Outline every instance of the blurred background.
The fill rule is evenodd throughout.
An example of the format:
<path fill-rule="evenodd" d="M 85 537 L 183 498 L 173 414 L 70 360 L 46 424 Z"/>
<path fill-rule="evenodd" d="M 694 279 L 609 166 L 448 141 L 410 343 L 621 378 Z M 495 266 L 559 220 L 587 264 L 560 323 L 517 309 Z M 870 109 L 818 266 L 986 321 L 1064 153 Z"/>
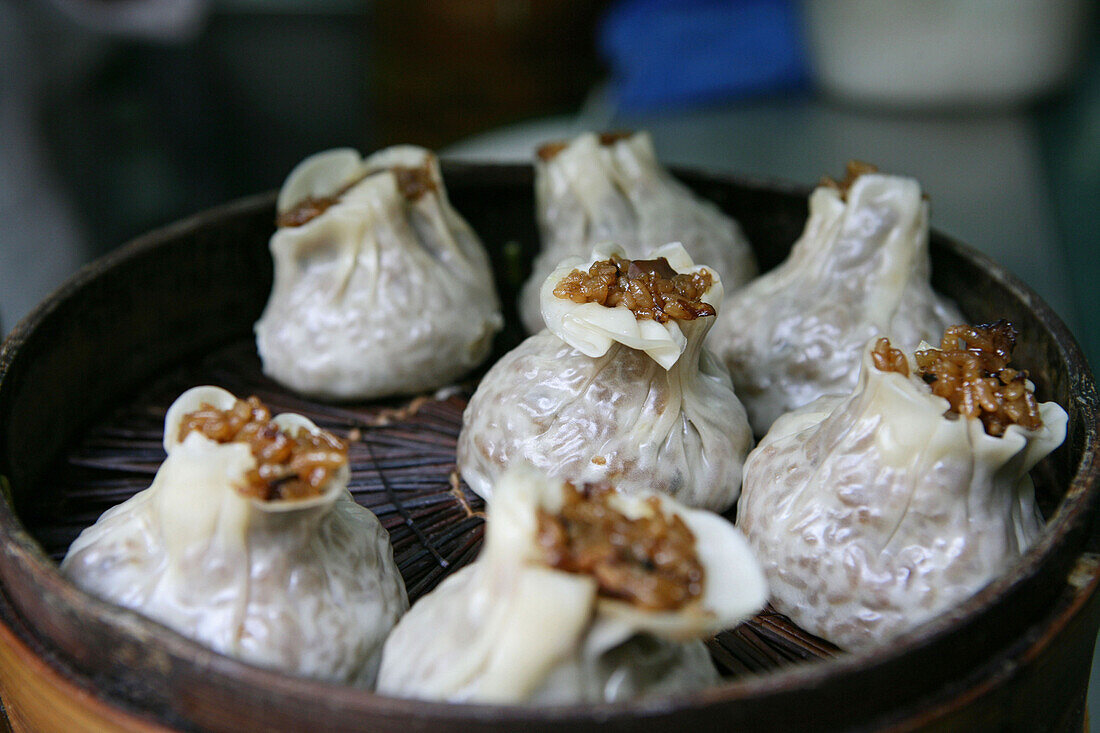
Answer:
<path fill-rule="evenodd" d="M 409 141 L 458 158 L 528 161 L 536 144 L 589 129 L 648 129 L 665 162 L 810 185 L 825 174 L 840 175 L 849 157 L 919 178 L 932 201 L 934 226 L 988 253 L 1032 285 L 1068 323 L 1095 363 L 1100 363 L 1100 333 L 1096 332 L 1100 183 L 1100 24 L 1089 0 L 470 0 L 0 0 L 0 333 L 5 333 L 78 266 L 149 229 L 237 197 L 276 188 L 299 159 L 327 147 L 350 145 L 365 151 Z"/>
<path fill-rule="evenodd" d="M 591 129 L 648 129 L 664 162 L 811 185 L 825 174 L 839 176 L 850 157 L 919 178 L 931 200 L 933 226 L 986 252 L 1028 282 L 1067 322 L 1095 364 L 1100 364 L 1100 300 L 1096 284 L 1100 277 L 1100 28 L 1092 0 L 364 0 L 0 0 L 0 336 L 81 265 L 149 229 L 244 195 L 276 189 L 298 160 L 326 148 L 351 145 L 365 152 L 398 142 L 416 143 L 458 158 L 529 161 L 536 144 Z"/>

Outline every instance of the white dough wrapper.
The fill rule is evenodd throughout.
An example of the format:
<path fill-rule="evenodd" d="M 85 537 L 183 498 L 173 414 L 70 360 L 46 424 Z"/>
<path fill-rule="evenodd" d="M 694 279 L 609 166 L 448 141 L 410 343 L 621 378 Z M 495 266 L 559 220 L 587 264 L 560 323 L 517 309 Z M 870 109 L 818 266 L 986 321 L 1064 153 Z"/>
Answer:
<path fill-rule="evenodd" d="M 923 339 L 934 344 L 947 326 L 966 321 L 951 302 L 933 291 L 930 285 L 928 205 L 915 179 L 868 172 L 855 179 L 845 197 L 835 187 L 819 186 L 810 197 L 808 222 L 786 261 L 727 298 L 707 343 L 726 364 L 756 434 L 763 435 L 779 415 L 807 404 L 823 394 L 848 394 L 856 383 L 862 345 L 874 335 L 885 334 L 897 348 L 910 353 Z"/>
<path fill-rule="evenodd" d="M 738 223 L 675 179 L 657 160 L 651 137 L 645 131 L 628 135 L 603 138 L 593 133 L 582 134 L 551 156 L 537 156 L 535 166 L 536 216 L 540 232 L 541 250 L 533 263 L 532 273 L 522 288 L 518 304 L 522 322 L 529 333 L 536 333 L 544 327 L 540 309 L 540 288 L 548 275 L 565 257 L 584 257 L 601 241 L 619 242 L 629 259 L 637 259 L 667 242 L 680 241 L 694 261 L 715 269 L 729 289 L 739 287 L 757 275 L 756 259 Z"/>
<path fill-rule="evenodd" d="M 374 684 L 385 636 L 409 606 L 404 585 L 394 561 L 388 533 L 370 511 L 356 504 L 346 488 L 350 471 L 345 463 L 318 498 L 264 501 L 243 496 L 236 489 L 257 463 L 244 443 L 218 443 L 194 431 L 181 442 L 177 439 L 181 417 L 207 403 L 224 410 L 233 405 L 235 396 L 217 387 L 195 387 L 177 398 L 167 414 L 165 432 L 166 458 L 149 488 L 107 511 L 74 541 L 60 567 L 75 584 L 98 596 L 140 612 L 217 651 L 262 666 L 308 677 L 367 686 Z M 274 418 L 283 428 L 319 429 L 300 415 L 284 414 Z"/>
<path fill-rule="evenodd" d="M 302 226 L 280 226 L 270 241 L 275 270 L 272 294 L 255 330 L 264 373 L 301 394 L 332 400 L 366 399 L 435 389 L 459 379 L 484 360 L 503 321 L 488 258 L 479 238 L 449 203 L 435 156 L 425 149 L 398 145 L 361 160 L 355 150 L 337 149 L 309 157 L 290 173 L 278 199 L 279 213 L 283 215 L 305 199 L 335 200 Z"/>
<path fill-rule="evenodd" d="M 697 553 L 705 572 L 703 596 L 680 610 L 648 611 L 597 595 L 598 585 L 592 576 L 564 572 L 547 566 L 538 543 L 538 509 L 557 514 L 562 504 L 562 484 L 523 464 L 509 470 L 496 486 L 488 514 L 486 541 L 480 556 L 417 602 L 389 636 L 384 649 L 377 691 L 390 695 L 457 702 L 516 703 L 611 702 L 633 698 L 696 691 L 718 682 L 718 675 L 701 640 L 743 621 L 765 605 L 767 590 L 763 576 L 744 539 L 729 522 L 709 512 L 688 509 L 661 495 L 612 496 L 613 508 L 634 519 L 656 511 L 680 517 L 695 536 Z M 647 500 L 655 496 L 658 510 Z"/>
<path fill-rule="evenodd" d="M 508 466 L 522 459 L 557 478 L 583 482 L 610 480 L 622 491 L 658 490 L 689 506 L 724 512 L 739 496 L 743 461 L 754 443 L 745 411 L 733 390 L 727 371 L 702 344 L 714 317 L 664 323 L 638 319 L 623 305 L 611 308 L 594 303 L 579 304 L 553 296 L 553 286 L 575 268 L 586 271 L 591 264 L 623 251 L 612 245 L 601 245 L 585 259 L 568 258 L 547 278 L 541 295 L 549 328 L 529 338 L 499 360 L 486 374 L 467 406 L 457 446 L 457 467 L 470 488 L 490 500 L 493 485 Z M 665 257 L 678 273 L 708 270 L 713 283 L 701 300 L 717 308 L 722 299 L 722 280 L 708 268 L 695 264 L 680 245 L 673 243 L 646 254 L 652 258 Z"/>
<path fill-rule="evenodd" d="M 962 602 L 1005 571 L 1032 544 L 1042 527 L 1028 470 L 1064 440 L 1067 415 L 1056 403 L 1041 403 L 1042 428 L 1033 431 L 1011 424 L 1001 438 L 986 434 L 980 419 L 947 418 L 948 401 L 935 395 L 918 377 L 878 370 L 870 358 L 871 341 L 864 351 L 858 385 L 850 396 L 827 396 L 780 418 L 748 458 L 737 522 L 763 564 L 772 593 L 771 604 L 801 627 L 852 651 L 883 643 Z"/>

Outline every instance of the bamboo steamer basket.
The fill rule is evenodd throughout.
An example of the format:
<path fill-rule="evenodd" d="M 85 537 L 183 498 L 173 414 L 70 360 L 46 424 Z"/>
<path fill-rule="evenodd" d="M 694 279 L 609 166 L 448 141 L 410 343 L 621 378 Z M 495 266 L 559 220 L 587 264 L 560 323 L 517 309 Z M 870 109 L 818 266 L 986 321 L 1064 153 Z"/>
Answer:
<path fill-rule="evenodd" d="M 394 539 L 395 552 L 413 600 L 477 554 L 483 525 L 480 500 L 451 476 L 464 394 L 330 407 L 299 399 L 260 376 L 250 333 L 270 290 L 272 272 L 266 244 L 274 228 L 274 194 L 237 201 L 142 237 L 80 271 L 17 326 L 0 350 L 0 475 L 5 501 L 0 508 L 0 693 L 15 730 L 505 731 L 684 730 L 1081 730 L 1090 662 L 1100 619 L 1100 562 L 1094 553 L 1097 506 L 1097 394 L 1087 363 L 1066 327 L 1032 291 L 989 259 L 937 232 L 931 240 L 935 287 L 955 299 L 973 323 L 1008 317 L 1021 333 L 1015 359 L 1028 367 L 1041 397 L 1062 403 L 1071 417 L 1066 442 L 1033 472 L 1047 525 L 1037 544 L 1006 573 L 971 599 L 888 645 L 858 654 L 841 653 L 768 610 L 710 643 L 713 657 L 728 678 L 721 686 L 689 695 L 630 703 L 549 707 L 455 705 L 386 698 L 360 689 L 291 677 L 217 654 L 137 614 L 93 598 L 60 577 L 56 563 L 73 537 L 110 505 L 147 486 L 164 453 L 158 451 L 163 410 L 183 387 L 208 379 L 240 393 L 250 389 L 278 409 L 293 409 L 358 439 L 352 446 L 353 494 L 377 512 Z M 493 259 L 509 325 L 495 344 L 498 356 L 521 339 L 513 303 L 537 246 L 530 166 L 450 163 L 443 168 L 452 202 L 484 239 Z M 807 190 L 785 184 L 679 170 L 680 179 L 739 220 L 766 270 L 783 259 L 805 223 Z"/>

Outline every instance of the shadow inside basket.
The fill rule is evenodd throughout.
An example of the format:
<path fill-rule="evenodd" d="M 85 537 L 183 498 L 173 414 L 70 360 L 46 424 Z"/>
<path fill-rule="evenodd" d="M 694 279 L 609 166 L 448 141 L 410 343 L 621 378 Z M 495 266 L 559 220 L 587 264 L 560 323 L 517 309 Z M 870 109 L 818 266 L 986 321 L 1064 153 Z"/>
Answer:
<path fill-rule="evenodd" d="M 258 396 L 274 413 L 297 412 L 349 442 L 350 490 L 357 502 L 374 512 L 389 532 L 398 565 L 413 603 L 453 572 L 472 561 L 480 551 L 484 530 L 484 502 L 459 478 L 455 465 L 455 447 L 462 424 L 462 414 L 473 385 L 411 399 L 361 404 L 332 405 L 297 396 L 264 376 L 252 339 L 240 341 L 182 365 L 148 386 L 91 426 L 62 457 L 56 472 L 50 472 L 51 492 L 59 499 L 49 514 L 32 514 L 24 518 L 27 528 L 54 560 L 60 562 L 74 538 L 108 509 L 149 486 L 165 455 L 162 445 L 164 416 L 169 406 L 185 389 L 202 384 L 218 385 L 239 396 Z M 738 627 L 721 633 L 708 644 L 718 669 L 727 677 L 770 671 L 801 662 L 832 657 L 839 651 L 831 644 L 807 633 L 769 607 Z"/>

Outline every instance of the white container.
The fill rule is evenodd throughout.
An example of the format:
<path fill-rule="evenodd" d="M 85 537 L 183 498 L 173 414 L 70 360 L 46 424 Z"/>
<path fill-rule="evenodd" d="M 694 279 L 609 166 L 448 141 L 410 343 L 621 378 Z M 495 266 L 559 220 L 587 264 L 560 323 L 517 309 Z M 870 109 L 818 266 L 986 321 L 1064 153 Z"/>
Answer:
<path fill-rule="evenodd" d="M 804 0 L 803 7 L 808 49 L 816 81 L 824 92 L 855 102 L 894 107 L 979 108 L 1010 105 L 1029 101 L 1064 84 L 1072 73 L 1088 31 L 1091 0 Z"/>

